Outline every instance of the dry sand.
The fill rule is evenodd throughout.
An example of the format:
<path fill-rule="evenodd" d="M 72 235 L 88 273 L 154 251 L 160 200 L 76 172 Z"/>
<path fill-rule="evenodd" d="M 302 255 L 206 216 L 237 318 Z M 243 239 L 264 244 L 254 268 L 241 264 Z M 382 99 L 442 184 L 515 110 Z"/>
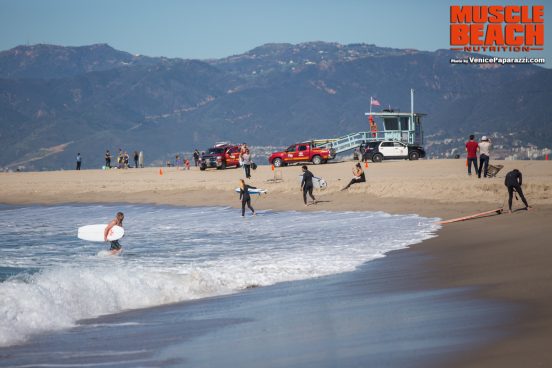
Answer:
<path fill-rule="evenodd" d="M 468 355 L 462 361 L 452 362 L 459 366 L 490 367 L 552 366 L 552 351 L 549 347 L 552 340 L 552 175 L 552 161 L 514 161 L 492 162 L 506 166 L 495 179 L 467 177 L 464 160 L 422 160 L 418 161 L 391 161 L 378 164 L 370 163 L 366 170 L 367 184 L 355 184 L 349 191 L 339 191 L 351 178 L 352 162 L 336 163 L 310 167 L 314 174 L 327 179 L 328 189 L 314 192 L 320 202 L 314 206 L 304 207 L 299 188 L 300 166 L 291 166 L 272 171 L 269 166 L 259 166 L 249 184 L 267 189 L 270 193 L 253 199 L 255 209 L 294 210 L 380 210 L 392 213 L 414 213 L 447 219 L 507 206 L 507 194 L 503 182 L 505 173 L 514 168 L 521 170 L 524 176 L 523 192 L 534 209 L 446 225 L 440 231 L 438 237 L 425 242 L 410 251 L 430 254 L 430 283 L 441 286 L 477 286 L 481 296 L 515 303 L 523 307 L 523 313 L 511 323 L 512 335 Z M 166 168 L 148 168 L 110 171 L 93 170 L 0 174 L 0 204 L 36 204 L 112 202 L 148 203 L 195 206 L 217 205 L 238 207 L 239 203 L 234 189 L 244 172 L 238 169 L 200 171 L 195 168 L 189 171 Z M 514 200 L 514 209 L 523 207 L 520 202 Z M 275 176 L 283 180 L 272 183 Z"/>

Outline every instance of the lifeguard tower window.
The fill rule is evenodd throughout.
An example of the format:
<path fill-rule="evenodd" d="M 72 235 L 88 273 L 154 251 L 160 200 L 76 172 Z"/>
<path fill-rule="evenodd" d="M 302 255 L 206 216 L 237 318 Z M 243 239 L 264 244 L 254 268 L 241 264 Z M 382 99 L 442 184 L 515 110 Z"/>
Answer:
<path fill-rule="evenodd" d="M 402 130 L 409 130 L 409 117 L 402 117 L 398 118 L 394 117 L 393 118 L 386 117 L 384 120 L 385 130 L 388 131 L 395 130 L 393 131 Z M 400 122 L 400 129 L 399 126 L 399 120 Z"/>
<path fill-rule="evenodd" d="M 398 130 L 399 124 L 398 125 L 398 120 L 396 117 L 388 118 L 390 117 L 386 117 L 382 120 L 384 120 L 384 128 L 386 131 L 395 130 L 395 131 Z"/>

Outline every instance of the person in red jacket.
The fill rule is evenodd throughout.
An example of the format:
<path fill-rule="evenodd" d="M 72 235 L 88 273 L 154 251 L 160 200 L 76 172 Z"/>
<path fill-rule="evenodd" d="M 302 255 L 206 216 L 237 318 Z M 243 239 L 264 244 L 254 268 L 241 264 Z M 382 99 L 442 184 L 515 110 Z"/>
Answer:
<path fill-rule="evenodd" d="M 479 150 L 479 146 L 478 144 L 474 139 L 474 135 L 470 135 L 469 140 L 466 144 L 467 159 L 468 173 L 471 177 L 471 165 L 473 164 L 475 171 L 476 175 L 479 175 L 477 161 L 477 154 Z"/>

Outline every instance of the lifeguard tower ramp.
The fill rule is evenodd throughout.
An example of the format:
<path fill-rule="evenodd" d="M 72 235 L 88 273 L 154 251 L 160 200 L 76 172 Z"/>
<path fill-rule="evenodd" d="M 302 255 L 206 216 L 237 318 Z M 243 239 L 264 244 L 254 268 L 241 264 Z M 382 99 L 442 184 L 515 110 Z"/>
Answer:
<path fill-rule="evenodd" d="M 422 117 L 427 114 L 421 113 L 415 113 L 387 111 L 368 113 L 364 115 L 376 117 L 378 121 L 376 124 L 378 128 L 383 127 L 383 130 L 376 130 L 353 133 L 338 138 L 324 139 L 315 139 L 313 141 L 316 146 L 328 148 L 334 150 L 335 154 L 345 152 L 356 148 L 363 144 L 374 141 L 387 140 L 399 141 L 406 144 L 423 145 L 423 140 Z"/>

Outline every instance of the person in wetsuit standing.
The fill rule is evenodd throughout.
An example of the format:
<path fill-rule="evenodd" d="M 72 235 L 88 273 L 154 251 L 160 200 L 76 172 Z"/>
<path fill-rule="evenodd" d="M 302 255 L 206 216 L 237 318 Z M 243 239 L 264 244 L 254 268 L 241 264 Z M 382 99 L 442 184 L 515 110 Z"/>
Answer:
<path fill-rule="evenodd" d="M 251 198 L 249 193 L 249 189 L 255 189 L 257 188 L 246 184 L 245 185 L 245 181 L 241 178 L 239 182 L 240 188 L 240 198 L 242 206 L 242 217 L 244 217 L 245 213 L 245 206 L 247 205 L 248 208 L 252 211 L 252 215 L 256 215 L 255 211 L 251 205 Z"/>
<path fill-rule="evenodd" d="M 524 195 L 521 187 L 522 183 L 522 173 L 518 169 L 514 169 L 506 174 L 505 181 L 505 186 L 507 186 L 509 197 L 508 201 L 509 207 L 509 212 L 512 213 L 512 202 L 514 191 L 516 191 L 519 195 L 526 207 L 524 208 L 527 210 L 531 209 Z"/>
<path fill-rule="evenodd" d="M 308 170 L 307 166 L 303 165 L 302 168 L 303 173 L 303 177 L 301 183 L 301 189 L 303 192 L 303 196 L 304 204 L 307 205 L 307 192 L 311 198 L 313 202 L 312 203 L 316 203 L 316 199 L 313 195 L 313 179 L 314 175 Z"/>

